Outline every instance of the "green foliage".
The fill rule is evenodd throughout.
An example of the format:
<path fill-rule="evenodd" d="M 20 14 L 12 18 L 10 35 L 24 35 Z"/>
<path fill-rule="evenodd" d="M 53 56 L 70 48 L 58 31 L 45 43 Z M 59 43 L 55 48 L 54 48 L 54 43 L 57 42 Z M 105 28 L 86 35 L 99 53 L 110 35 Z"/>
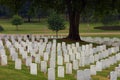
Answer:
<path fill-rule="evenodd" d="M 21 16 L 17 15 L 14 15 L 12 19 L 12 24 L 15 25 L 16 25 L 16 29 L 18 32 L 18 25 L 22 25 L 23 24 L 23 20 Z"/>
<path fill-rule="evenodd" d="M 119 24 L 119 20 L 118 15 L 105 15 L 107 16 L 103 17 L 102 21 L 103 25 L 110 25 L 108 26 L 113 25 L 118 25 Z"/>
<path fill-rule="evenodd" d="M 0 31 L 4 31 L 4 29 L 0 24 Z"/>
<path fill-rule="evenodd" d="M 51 13 L 53 14 L 49 16 L 48 21 L 48 28 L 54 31 L 58 32 L 60 30 L 64 30 L 65 28 L 65 23 L 63 22 L 65 22 L 63 18 L 57 14 L 55 13 Z"/>
<path fill-rule="evenodd" d="M 20 25 L 23 24 L 23 20 L 21 16 L 17 15 L 14 15 L 12 19 L 12 24 L 18 26 L 16 25 Z"/>
<path fill-rule="evenodd" d="M 19 13 L 19 11 L 23 5 L 26 1 L 27 0 L 0 0 L 0 5 L 5 5 L 6 6 L 11 10 L 13 10 L 11 11 L 15 14 Z"/>

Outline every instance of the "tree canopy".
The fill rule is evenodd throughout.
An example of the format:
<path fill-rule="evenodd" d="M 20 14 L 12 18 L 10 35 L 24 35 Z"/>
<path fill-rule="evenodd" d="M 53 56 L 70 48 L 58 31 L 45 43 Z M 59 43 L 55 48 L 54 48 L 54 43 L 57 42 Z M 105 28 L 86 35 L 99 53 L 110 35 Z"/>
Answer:
<path fill-rule="evenodd" d="M 120 0 L 19 0 L 21 1 L 17 0 L 0 0 L 0 3 L 2 3 L 6 4 L 11 7 L 11 8 L 14 9 L 15 14 L 17 11 L 18 13 L 18 11 L 23 4 L 24 3 L 27 1 L 32 2 L 32 9 L 37 9 L 35 8 L 40 7 L 46 9 L 53 9 L 57 12 L 67 12 L 69 19 L 69 33 L 67 38 L 71 39 L 72 40 L 80 40 L 79 33 L 80 16 L 85 13 L 93 12 L 92 13 L 93 15 L 102 18 L 100 17 L 104 17 L 106 15 L 114 13 L 114 11 L 118 11 L 116 12 L 120 13 Z"/>
<path fill-rule="evenodd" d="M 23 20 L 21 16 L 17 15 L 14 15 L 12 19 L 12 24 L 15 25 L 16 25 L 16 30 L 18 30 L 18 25 L 19 25 L 23 24 Z"/>
<path fill-rule="evenodd" d="M 64 30 L 65 28 L 65 22 L 63 18 L 59 15 L 55 13 L 53 13 L 49 16 L 48 21 L 48 28 L 56 32 L 56 38 L 58 35 L 58 31 L 60 30 Z"/>

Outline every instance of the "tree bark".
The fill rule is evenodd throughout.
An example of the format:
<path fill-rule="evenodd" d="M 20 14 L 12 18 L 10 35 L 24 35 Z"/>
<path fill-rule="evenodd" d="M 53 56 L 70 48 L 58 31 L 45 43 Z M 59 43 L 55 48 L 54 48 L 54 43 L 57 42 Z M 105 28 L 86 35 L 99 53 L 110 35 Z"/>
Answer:
<path fill-rule="evenodd" d="M 28 22 L 31 22 L 31 18 L 32 17 L 28 16 Z"/>
<path fill-rule="evenodd" d="M 80 12 L 78 8 L 77 10 L 74 6 L 73 8 L 73 4 L 72 0 L 66 0 L 66 3 L 68 12 L 69 22 L 69 27 L 70 25 L 69 29 L 69 33 L 67 37 L 67 39 L 74 40 L 78 40 L 76 41 L 81 40 L 79 34 L 79 26 L 80 16 Z"/>
<path fill-rule="evenodd" d="M 39 23 L 41 21 L 41 17 L 39 15 L 38 19 Z"/>
<path fill-rule="evenodd" d="M 80 0 L 81 4 L 79 5 L 77 3 L 78 3 L 79 1 L 74 1 L 74 0 L 65 0 L 65 3 L 67 7 L 68 15 L 69 15 L 69 24 L 70 24 L 70 27 L 69 27 L 69 34 L 67 38 L 72 40 L 81 40 L 79 35 L 79 22 L 80 22 L 80 15 L 81 13 L 84 9 L 86 5 L 86 0 Z M 76 5 L 77 4 L 77 5 Z"/>
<path fill-rule="evenodd" d="M 73 12 L 69 12 L 69 25 L 70 23 L 69 27 L 70 25 L 69 30 L 69 34 L 67 38 L 73 40 L 81 40 L 79 34 L 79 26 L 80 16 L 79 12 L 75 11 L 71 11 Z"/>

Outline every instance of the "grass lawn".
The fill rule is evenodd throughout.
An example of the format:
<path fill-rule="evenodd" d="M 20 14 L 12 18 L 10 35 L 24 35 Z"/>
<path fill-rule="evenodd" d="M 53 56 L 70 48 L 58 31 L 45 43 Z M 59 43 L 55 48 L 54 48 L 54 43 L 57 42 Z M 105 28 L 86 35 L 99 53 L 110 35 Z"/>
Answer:
<path fill-rule="evenodd" d="M 40 21 L 42 22 L 36 23 L 24 23 L 24 24 L 19 26 L 19 31 L 16 31 L 16 27 L 13 25 L 11 25 L 11 21 L 7 19 L 0 19 L 0 25 L 5 29 L 3 30 L 5 31 L 1 32 L 0 33 L 5 34 L 54 34 L 56 33 L 52 31 L 47 28 L 48 25 L 46 20 L 44 19 Z M 104 30 L 94 29 L 94 27 L 98 26 L 102 26 L 102 24 L 100 23 L 93 23 L 89 24 L 89 27 L 88 24 L 84 23 L 81 23 L 79 29 L 80 29 L 80 33 L 87 33 L 85 34 L 89 33 L 87 34 L 92 33 L 105 33 L 109 32 L 110 33 L 119 32 L 118 30 L 114 31 L 116 30 L 112 31 L 114 30 L 111 31 L 108 31 Z M 69 27 L 68 28 L 69 25 L 67 21 L 66 24 L 66 29 L 64 30 L 62 30 L 58 33 L 61 34 L 68 33 Z"/>
<path fill-rule="evenodd" d="M 15 62 L 11 60 L 10 56 L 8 55 L 10 54 L 7 48 L 5 46 L 6 53 L 8 56 L 8 65 L 6 66 L 0 66 L 0 80 L 47 80 L 47 77 L 48 75 L 41 72 L 40 69 L 39 64 L 38 67 L 38 73 L 35 77 L 35 75 L 31 75 L 29 69 L 30 68 L 25 66 L 25 62 L 26 61 L 22 60 L 22 70 L 15 70 Z M 118 66 L 119 63 L 120 65 L 120 62 L 119 62 L 115 64 L 110 66 L 110 67 L 100 72 L 99 73 L 98 71 L 96 76 L 92 76 L 92 80 L 109 80 L 107 77 L 110 72 L 110 71 L 114 70 L 116 66 Z M 56 71 L 56 80 L 76 80 L 76 72 L 77 71 L 73 70 L 73 74 L 71 75 L 65 75 L 65 77 L 63 78 L 58 78 L 57 75 L 57 69 Z M 89 69 L 90 67 L 90 65 L 87 66 L 78 68 L 81 70 L 85 69 Z M 84 42 L 83 42 L 80 44 L 89 44 Z M 71 41 L 66 41 L 69 43 L 71 43 Z M 58 40 L 58 42 L 61 42 L 61 40 Z M 116 54 L 111 54 L 113 55 L 109 55 L 112 56 Z M 93 45 L 96 46 L 96 44 Z M 20 55 L 19 58 L 21 58 Z M 117 79 L 120 80 L 120 78 Z"/>
<path fill-rule="evenodd" d="M 40 69 L 38 70 L 38 74 L 37 76 L 31 75 L 30 74 L 28 66 L 27 68 L 23 63 L 22 68 L 22 70 L 15 70 L 14 66 L 15 64 L 16 63 L 10 60 L 12 59 L 8 58 L 8 65 L 6 66 L 0 66 L 0 80 L 47 80 L 47 74 L 45 74 L 41 72 L 40 73 Z M 1 19 L 0 21 L 0 25 L 5 29 L 3 32 L 0 32 L 2 34 L 53 34 L 55 33 L 47 28 L 47 24 L 46 20 L 41 20 L 41 22 L 39 23 L 24 23 L 23 25 L 19 26 L 19 31 L 16 31 L 16 27 L 12 25 L 11 26 L 10 20 L 5 20 Z M 112 31 L 98 30 L 93 28 L 97 26 L 102 26 L 102 24 L 100 23 L 89 24 L 89 27 L 88 24 L 81 23 L 80 26 L 80 30 L 81 36 L 90 36 L 94 37 L 98 36 L 103 37 L 107 36 L 108 37 L 119 37 L 119 34 L 115 34 L 120 32 L 118 31 Z M 92 80 L 108 80 L 107 76 L 111 70 L 115 70 L 113 69 L 120 64 L 120 62 L 117 62 L 119 63 L 113 65 L 110 67 L 106 69 L 101 72 L 97 72 L 97 75 L 96 76 L 92 76 Z M 60 78 L 56 77 L 56 80 L 76 80 L 76 70 L 75 72 L 74 70 L 72 75 L 65 75 L 65 78 Z M 69 30 L 68 26 L 69 26 L 67 22 L 66 24 L 67 28 L 66 29 L 59 32 L 59 34 L 66 33 L 64 34 L 68 33 L 68 28 Z M 81 69 L 90 68 L 88 67 L 90 66 L 86 66 L 84 67 L 79 68 Z M 100 34 L 98 33 L 116 33 L 114 34 Z M 6 53 L 9 54 L 8 50 L 6 48 Z M 88 34 L 90 33 L 96 33 L 94 34 Z M 120 80 L 120 78 L 117 79 Z M 83 42 L 82 44 L 84 44 Z M 99 34 L 96 34 L 97 33 Z"/>

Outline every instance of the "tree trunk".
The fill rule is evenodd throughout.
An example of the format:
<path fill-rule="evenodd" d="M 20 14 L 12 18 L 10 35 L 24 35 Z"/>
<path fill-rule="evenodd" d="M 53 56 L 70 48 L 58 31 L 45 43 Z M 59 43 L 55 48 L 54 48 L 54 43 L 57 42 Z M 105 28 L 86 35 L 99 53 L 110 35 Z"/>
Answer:
<path fill-rule="evenodd" d="M 41 17 L 39 15 L 38 19 L 39 23 L 41 21 Z"/>
<path fill-rule="evenodd" d="M 69 18 L 69 23 L 70 25 L 69 30 L 69 34 L 67 38 L 73 40 L 81 40 L 79 34 L 79 27 L 80 15 L 81 13 L 84 9 L 86 5 L 86 1 L 88 0 L 80 0 L 81 2 L 81 4 L 79 5 L 75 5 L 77 4 L 79 0 L 78 1 L 70 0 L 65 0 L 65 4 L 66 4 Z"/>
<path fill-rule="evenodd" d="M 32 17 L 28 16 L 28 22 L 31 22 L 31 18 Z"/>
<path fill-rule="evenodd" d="M 68 13 L 69 15 L 69 23 L 70 25 L 69 30 L 69 34 L 67 38 L 73 40 L 81 40 L 79 34 L 79 26 L 80 16 L 79 12 L 75 11 L 70 12 Z"/>

